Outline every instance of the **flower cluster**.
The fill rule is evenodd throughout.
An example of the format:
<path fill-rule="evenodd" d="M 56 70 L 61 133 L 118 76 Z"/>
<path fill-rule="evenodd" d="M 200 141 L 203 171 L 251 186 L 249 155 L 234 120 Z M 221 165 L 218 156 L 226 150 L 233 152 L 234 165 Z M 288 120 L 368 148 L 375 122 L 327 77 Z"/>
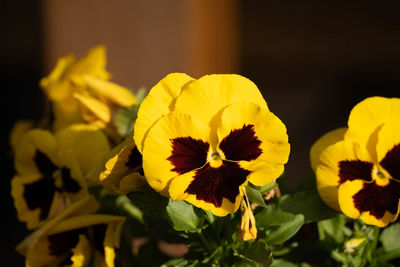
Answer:
<path fill-rule="evenodd" d="M 400 247 L 391 237 L 400 231 L 400 224 L 394 223 L 399 215 L 400 185 L 400 98 L 370 97 L 354 107 L 348 121 L 348 127 L 335 130 L 322 136 L 310 149 L 311 164 L 316 176 L 316 185 L 291 195 L 281 180 L 291 150 L 285 125 L 269 108 L 257 86 L 247 78 L 236 74 L 212 74 L 195 79 L 183 73 L 169 73 L 145 94 L 140 90 L 135 92 L 111 81 L 106 68 L 105 46 L 96 46 L 79 60 L 71 55 L 59 59 L 54 70 L 39 82 L 51 106 L 51 111 L 38 122 L 24 121 L 17 122 L 11 133 L 10 140 L 14 158 L 15 174 L 11 182 L 11 192 L 18 217 L 31 232 L 15 249 L 25 257 L 26 266 L 211 266 L 272 266 L 292 266 L 288 259 L 298 262 L 300 267 L 309 264 L 296 256 L 308 254 L 292 237 L 306 224 L 317 226 L 320 240 L 333 259 L 347 266 L 363 266 L 360 262 L 378 265 L 400 257 Z M 310 264 L 331 266 L 332 262 L 315 254 Z M 366 225 L 385 227 L 392 222 L 379 237 L 380 228 Z M 353 221 L 353 231 L 346 224 L 350 217 Z M 383 245 L 376 250 L 378 237 Z"/>
<path fill-rule="evenodd" d="M 25 256 L 27 266 L 69 265 L 78 266 L 86 266 L 90 261 L 94 261 L 96 266 L 114 266 L 115 249 L 119 244 L 119 237 L 125 217 L 97 213 L 100 205 L 90 192 L 90 188 L 102 183 L 91 174 L 110 152 L 116 135 L 115 127 L 111 123 L 112 112 L 118 107 L 132 106 L 137 103 L 135 95 L 127 89 L 108 81 L 109 75 L 105 69 L 105 48 L 101 46 L 94 48 L 78 61 L 72 56 L 61 58 L 49 76 L 42 79 L 40 83 L 52 106 L 51 118 L 55 119 L 51 121 L 46 118 L 38 125 L 32 122 L 17 122 L 11 134 L 11 143 L 14 154 L 14 164 L 16 173 L 11 182 L 11 192 L 19 220 L 26 223 L 28 229 L 34 230 L 16 249 Z"/>
<path fill-rule="evenodd" d="M 355 106 L 351 112 L 348 121 L 348 127 L 337 129 L 322 136 L 312 147 L 310 153 L 312 166 L 316 174 L 318 190 L 322 199 L 331 207 L 341 211 L 349 217 L 355 219 L 359 218 L 368 224 L 384 227 L 396 220 L 400 211 L 399 207 L 400 193 L 400 121 L 400 99 L 396 98 L 372 97 L 364 100 Z"/>

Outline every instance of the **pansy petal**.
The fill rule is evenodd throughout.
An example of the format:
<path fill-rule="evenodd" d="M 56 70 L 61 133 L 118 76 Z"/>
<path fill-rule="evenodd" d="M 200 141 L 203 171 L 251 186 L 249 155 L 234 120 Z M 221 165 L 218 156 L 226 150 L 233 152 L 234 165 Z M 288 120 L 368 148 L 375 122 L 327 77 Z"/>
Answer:
<path fill-rule="evenodd" d="M 260 160 L 275 163 L 283 164 L 287 162 L 289 154 L 290 148 L 285 126 L 274 114 L 258 105 L 247 102 L 241 102 L 230 105 L 223 110 L 221 117 L 221 122 L 217 130 L 219 142 L 219 147 L 225 155 L 226 160 L 239 161 L 247 161 Z"/>
<path fill-rule="evenodd" d="M 224 161 L 222 165 L 218 167 L 211 167 L 208 163 L 202 167 L 174 178 L 171 183 L 169 190 L 171 198 L 175 200 L 185 200 L 202 209 L 209 210 L 217 216 L 224 216 L 228 213 L 232 213 L 236 211 L 240 203 L 240 196 L 242 196 L 242 189 L 247 183 L 246 178 L 250 172 L 241 168 L 238 163 L 232 162 Z"/>
<path fill-rule="evenodd" d="M 15 122 L 10 132 L 9 137 L 9 142 L 13 152 L 15 152 L 21 141 L 23 136 L 30 130 L 34 127 L 34 121 L 28 120 L 20 120 Z"/>
<path fill-rule="evenodd" d="M 55 138 L 49 131 L 38 129 L 33 129 L 28 132 L 24 135 L 18 148 L 16 152 L 14 162 L 17 173 L 21 175 L 29 175 L 33 173 L 51 174 L 54 170 L 56 165 L 58 164 L 56 156 L 56 150 L 57 142 Z"/>
<path fill-rule="evenodd" d="M 251 103 L 242 102 L 230 105 L 223 110 L 221 118 L 221 123 L 218 129 L 219 148 L 224 154 L 226 160 L 238 161 L 241 167 L 252 172 L 249 177 L 250 180 L 253 184 L 261 186 L 269 183 L 280 176 L 283 171 L 283 165 L 287 162 L 290 150 L 290 146 L 288 142 L 288 138 L 285 125 L 271 112 L 255 104 Z"/>
<path fill-rule="evenodd" d="M 184 173 L 203 166 L 206 162 L 207 155 L 209 148 L 209 144 L 207 143 L 208 129 L 202 122 L 193 117 L 175 112 L 171 112 L 159 120 L 149 131 L 145 140 L 143 148 L 143 167 L 145 176 L 149 184 L 157 191 L 164 195 L 168 195 L 168 185 L 171 179 Z"/>
<path fill-rule="evenodd" d="M 316 170 L 317 188 L 322 199 L 332 208 L 339 209 L 338 198 L 338 186 L 343 183 L 349 180 L 362 179 L 369 181 L 372 179 L 371 174 L 373 166 L 371 158 L 367 150 L 356 143 L 344 140 L 336 143 L 330 146 L 323 151 L 320 156 L 320 165 L 319 163 Z"/>
<path fill-rule="evenodd" d="M 339 128 L 331 131 L 325 134 L 316 141 L 312 146 L 310 150 L 310 155 L 311 167 L 315 172 L 317 167 L 320 162 L 320 156 L 323 151 L 329 146 L 334 144 L 344 139 L 344 135 L 347 129 L 348 128 L 342 127 L 344 128 Z"/>
<path fill-rule="evenodd" d="M 103 160 L 106 155 L 110 150 L 110 146 L 105 134 L 94 125 L 82 124 L 74 124 L 57 132 L 56 137 L 58 144 L 57 150 L 61 158 L 65 158 L 67 154 L 72 153 L 77 159 L 84 175 L 88 173 L 99 161 Z"/>
<path fill-rule="evenodd" d="M 86 121 L 90 122 L 98 120 L 102 121 L 105 124 L 109 123 L 111 119 L 111 111 L 109 107 L 100 101 L 92 97 L 81 95 L 83 94 L 75 93 L 74 96 L 79 102 L 82 106 L 82 116 Z"/>
<path fill-rule="evenodd" d="M 138 111 L 138 116 L 134 126 L 134 140 L 140 152 L 142 152 L 142 148 L 145 137 L 149 129 L 153 126 L 156 121 L 173 110 L 175 98 L 181 93 L 182 89 L 185 85 L 194 79 L 183 73 L 173 73 L 168 75 L 159 82 L 151 89 L 146 97 L 142 102 Z"/>
<path fill-rule="evenodd" d="M 72 250 L 72 255 L 70 259 L 73 267 L 83 266 L 87 266 L 90 260 L 91 254 L 91 246 L 90 242 L 85 235 L 81 234 L 79 236 L 79 240 L 77 244 Z"/>
<path fill-rule="evenodd" d="M 14 200 L 14 205 L 17 211 L 17 215 L 19 220 L 26 223 L 29 230 L 39 226 L 49 217 L 53 215 L 58 203 L 59 195 L 56 191 L 56 188 L 53 179 L 44 179 L 38 174 L 32 174 L 28 176 L 14 176 L 11 182 L 11 194 Z"/>
<path fill-rule="evenodd" d="M 71 66 L 77 61 L 73 55 L 69 55 L 58 59 L 55 67 L 49 75 L 45 77 L 40 80 L 40 84 L 41 88 L 45 91 L 46 95 L 50 100 L 55 101 L 59 101 L 64 99 L 69 96 L 70 92 L 70 88 L 71 86 L 70 82 L 66 79 L 71 68 Z"/>
<path fill-rule="evenodd" d="M 400 99 L 396 98 L 370 97 L 357 104 L 352 110 L 349 116 L 348 125 L 349 128 L 345 135 L 345 139 L 354 140 L 367 148 L 373 157 L 376 160 L 376 145 L 378 141 L 378 133 L 383 124 L 392 120 L 396 121 L 400 116 Z"/>
<path fill-rule="evenodd" d="M 379 138 L 377 146 L 377 151 L 378 161 L 381 166 L 391 175 L 391 177 L 400 181 L 400 125 L 397 121 L 395 122 L 389 122 L 383 125 L 383 126 L 379 132 Z"/>
<path fill-rule="evenodd" d="M 105 69 L 106 63 L 106 49 L 104 45 L 100 45 L 92 48 L 78 61 L 72 66 L 70 70 L 69 75 L 73 76 L 76 75 L 88 75 L 105 80 L 109 79 L 110 75 Z"/>
<path fill-rule="evenodd" d="M 187 114 L 197 117 L 209 125 L 212 129 L 216 129 L 219 123 L 219 112 L 225 107 L 230 104 L 246 101 L 257 104 L 263 109 L 269 110 L 262 95 L 255 84 L 248 79 L 242 76 L 234 74 L 214 74 L 204 76 L 187 85 L 180 96 L 177 99 L 175 105 L 175 110 Z"/>
<path fill-rule="evenodd" d="M 99 99 L 103 99 L 108 102 L 110 102 L 119 106 L 129 107 L 138 103 L 138 102 L 134 94 L 129 90 L 117 84 L 90 76 L 87 75 L 83 77 L 84 81 L 93 92 Z"/>
<path fill-rule="evenodd" d="M 340 186 L 338 191 L 340 208 L 344 214 L 354 219 L 359 218 L 366 223 L 371 225 L 375 225 L 380 227 L 384 227 L 397 219 L 400 209 L 399 195 L 400 191 L 400 184 L 395 181 L 391 181 L 387 186 L 378 186 L 375 182 L 367 183 L 361 180 L 354 180 L 352 181 L 348 180 Z"/>

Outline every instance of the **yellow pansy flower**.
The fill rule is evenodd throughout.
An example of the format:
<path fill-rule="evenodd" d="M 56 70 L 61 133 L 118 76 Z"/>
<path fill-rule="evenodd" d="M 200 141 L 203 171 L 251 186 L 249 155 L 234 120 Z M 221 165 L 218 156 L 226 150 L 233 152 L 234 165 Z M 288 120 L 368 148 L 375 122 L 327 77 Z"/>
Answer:
<path fill-rule="evenodd" d="M 110 74 L 105 70 L 106 60 L 106 52 L 104 46 L 96 46 L 89 51 L 85 56 L 78 60 L 72 55 L 60 58 L 52 72 L 40 81 L 40 85 L 45 92 L 47 97 L 51 101 L 54 115 L 54 129 L 57 130 L 69 124 L 80 122 L 93 122 L 102 127 L 106 126 L 111 120 L 112 112 L 117 106 L 128 107 L 137 104 L 137 100 L 133 93 L 127 89 L 109 81 Z"/>
<path fill-rule="evenodd" d="M 143 173 L 142 164 L 142 156 L 138 150 L 133 140 L 132 134 L 121 143 L 112 149 L 101 163 L 88 175 L 91 180 L 99 180 L 109 194 L 126 194 L 145 185 L 146 183 Z"/>
<path fill-rule="evenodd" d="M 341 211 L 351 218 L 359 218 L 368 224 L 383 227 L 397 219 L 399 212 L 400 188 L 400 124 L 398 119 L 400 115 L 400 98 L 369 97 L 358 104 L 351 111 L 348 122 L 348 128 L 339 129 L 322 136 L 313 146 L 310 152 L 311 162 L 316 174 L 318 191 L 322 199 L 330 206 Z"/>
<path fill-rule="evenodd" d="M 120 235 L 125 218 L 120 216 L 105 215 L 97 214 L 83 214 L 79 212 L 80 207 L 70 207 L 51 221 L 28 236 L 21 244 L 17 246 L 17 251 L 25 256 L 25 260 L 26 266 L 34 267 L 47 266 L 87 266 L 91 261 L 96 266 L 101 266 L 114 267 L 115 248 L 119 247 L 119 243 Z M 90 202 L 82 202 L 82 204 L 93 206 L 93 200 Z M 74 208 L 78 211 L 69 212 L 69 208 Z"/>
<path fill-rule="evenodd" d="M 256 85 L 246 78 L 239 75 L 208 75 L 196 80 L 184 74 L 174 72 L 163 79 L 153 87 L 141 104 L 134 128 L 134 140 L 143 157 L 143 169 L 147 181 L 153 189 L 175 200 L 185 200 L 216 215 L 221 216 L 235 212 L 239 207 L 243 194 L 241 189 L 249 182 L 260 186 L 270 183 L 281 175 L 288 158 L 290 148 L 285 126 L 268 108 L 266 103 Z"/>
<path fill-rule="evenodd" d="M 22 139 L 15 154 L 15 168 L 17 173 L 13 178 L 11 191 L 19 220 L 26 222 L 29 229 L 35 228 L 64 209 L 72 203 L 87 194 L 87 184 L 84 179 L 85 172 L 94 167 L 95 162 L 105 156 L 109 149 L 107 139 L 99 130 L 87 125 L 71 125 L 54 135 L 48 131 L 40 129 L 34 129 L 27 132 Z"/>

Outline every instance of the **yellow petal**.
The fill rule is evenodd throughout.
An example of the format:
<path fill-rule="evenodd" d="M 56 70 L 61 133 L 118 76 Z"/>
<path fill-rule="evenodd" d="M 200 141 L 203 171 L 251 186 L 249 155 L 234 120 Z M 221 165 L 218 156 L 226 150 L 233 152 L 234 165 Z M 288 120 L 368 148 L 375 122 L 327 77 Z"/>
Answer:
<path fill-rule="evenodd" d="M 132 173 L 130 173 L 121 179 L 118 186 L 112 184 L 110 185 L 106 183 L 102 185 L 111 193 L 122 194 L 124 195 L 143 187 L 146 183 L 145 177 L 136 172 Z"/>
<path fill-rule="evenodd" d="M 72 264 L 71 267 L 80 267 L 87 266 L 91 257 L 91 251 L 92 249 L 88 239 L 83 235 L 79 235 L 79 240 L 77 245 L 72 250 L 73 254 L 71 257 Z"/>
<path fill-rule="evenodd" d="M 14 162 L 17 173 L 21 175 L 30 175 L 36 173 L 41 173 L 35 161 L 35 157 L 38 151 L 46 155 L 53 163 L 53 164 L 58 165 L 58 161 L 56 157 L 56 152 L 57 142 L 54 136 L 49 131 L 38 129 L 33 129 L 25 134 L 16 152 Z"/>
<path fill-rule="evenodd" d="M 58 143 L 58 153 L 61 158 L 66 157 L 66 155 L 72 153 L 77 159 L 84 175 L 86 175 L 99 161 L 103 160 L 106 155 L 110 150 L 110 147 L 106 135 L 94 125 L 82 124 L 74 124 L 59 131 L 56 135 Z"/>
<path fill-rule="evenodd" d="M 72 96 L 68 97 L 61 101 L 56 101 L 52 102 L 52 109 L 54 117 L 54 121 L 51 129 L 55 132 L 71 124 L 78 123 L 83 123 L 84 121 L 81 115 L 80 106 L 79 102 Z"/>
<path fill-rule="evenodd" d="M 242 200 L 241 205 L 241 222 L 239 227 L 238 238 L 238 242 L 246 241 L 251 240 L 255 240 L 257 237 L 257 233 L 256 222 L 252 211 L 251 208 L 245 200 Z"/>
<path fill-rule="evenodd" d="M 310 150 L 310 154 L 311 166 L 315 173 L 317 167 L 320 162 L 320 155 L 327 147 L 336 143 L 343 140 L 344 139 L 344 135 L 347 129 L 347 128 L 342 127 L 344 128 L 339 128 L 329 132 L 325 134 L 316 141 L 312 146 Z"/>
<path fill-rule="evenodd" d="M 239 102 L 228 106 L 222 111 L 221 122 L 217 130 L 219 142 L 219 147 L 225 154 L 226 160 L 239 161 L 240 165 L 246 169 L 252 171 L 256 171 L 260 174 L 252 174 L 250 180 L 253 184 L 261 186 L 269 183 L 280 176 L 283 171 L 283 166 L 288 160 L 290 149 L 285 125 L 272 113 L 256 104 L 245 102 Z M 222 146 L 226 146 L 226 152 Z M 225 153 L 229 150 L 229 154 Z"/>
<path fill-rule="evenodd" d="M 30 174 L 32 175 L 20 176 L 13 176 L 11 183 L 11 194 L 13 198 L 14 202 L 14 206 L 17 212 L 18 220 L 26 223 L 28 229 L 33 229 L 38 227 L 44 223 L 47 219 L 53 216 L 58 205 L 60 199 L 60 195 L 56 192 L 44 192 L 42 193 L 52 194 L 54 195 L 49 195 L 50 201 L 47 212 L 42 204 L 41 207 L 35 205 L 30 207 L 31 203 L 28 203 L 25 194 L 24 195 L 26 186 L 31 184 L 37 182 L 42 179 L 41 174 Z M 42 218 L 40 214 L 45 211 L 46 217 Z"/>
<path fill-rule="evenodd" d="M 346 140 L 342 140 L 328 147 L 320 155 L 320 164 L 318 164 L 316 171 L 317 187 L 319 194 L 326 204 L 335 209 L 339 210 L 338 195 L 338 188 L 340 179 L 339 174 L 339 162 L 344 161 L 359 160 L 367 162 L 372 162 L 372 158 L 366 149 L 358 144 Z"/>
<path fill-rule="evenodd" d="M 13 151 L 15 152 L 17 147 L 20 143 L 20 141 L 24 135 L 25 134 L 31 129 L 34 127 L 34 122 L 29 120 L 18 120 L 20 121 L 16 121 L 11 130 L 9 136 L 9 142 Z"/>
<path fill-rule="evenodd" d="M 76 202 L 71 204 L 68 208 L 64 210 L 52 219 L 26 237 L 15 249 L 22 255 L 26 255 L 28 251 L 32 249 L 35 245 L 39 239 L 46 235 L 53 227 L 61 221 L 71 216 L 78 216 L 83 214 L 87 214 L 95 212 L 99 207 L 100 205 L 92 195 L 86 195 L 80 199 Z"/>
<path fill-rule="evenodd" d="M 380 227 L 386 227 L 389 223 L 393 222 L 397 219 L 400 209 L 400 201 L 397 208 L 397 213 L 393 214 L 387 211 L 386 210 L 382 218 L 378 219 L 374 216 L 368 211 L 364 211 L 360 213 L 360 211 L 355 207 L 353 198 L 355 194 L 356 194 L 364 187 L 364 182 L 360 180 L 354 180 L 352 181 L 347 181 L 341 185 L 340 184 L 339 191 L 339 200 L 340 208 L 344 214 L 351 218 L 358 219 L 358 218 L 365 222 L 366 224 L 373 225 Z"/>
<path fill-rule="evenodd" d="M 186 137 L 206 143 L 209 131 L 207 127 L 200 121 L 193 117 L 175 112 L 172 112 L 158 120 L 155 124 L 149 131 L 145 140 L 143 148 L 143 166 L 145 177 L 152 188 L 164 195 L 168 195 L 168 185 L 171 179 L 179 175 L 180 174 L 172 170 L 176 167 L 168 159 L 172 154 L 173 149 L 172 140 L 178 138 L 186 138 Z"/>
<path fill-rule="evenodd" d="M 389 151 L 393 149 L 396 145 L 400 145 L 400 125 L 398 121 L 392 121 L 384 124 L 379 132 L 378 137 L 378 143 L 376 148 L 377 152 L 377 157 L 379 163 L 386 155 Z M 394 177 L 392 178 L 400 179 L 400 177 Z M 395 163 L 397 165 L 398 163 L 399 162 Z M 399 160 L 399 158 L 396 159 Z"/>
<path fill-rule="evenodd" d="M 82 116 L 86 121 L 90 122 L 98 120 L 102 121 L 104 124 L 108 124 L 110 122 L 111 118 L 111 111 L 109 107 L 100 101 L 92 97 L 81 95 L 83 94 L 75 93 L 74 96 L 79 102 L 82 106 L 83 107 L 82 112 Z"/>
<path fill-rule="evenodd" d="M 84 81 L 92 91 L 95 96 L 100 99 L 103 99 L 119 106 L 129 107 L 138 103 L 138 102 L 134 94 L 129 90 L 121 86 L 114 83 L 89 76 L 84 76 L 83 79 Z"/>
<path fill-rule="evenodd" d="M 378 133 L 380 129 L 385 122 L 394 120 L 395 122 L 400 116 L 400 99 L 398 98 L 370 97 L 357 104 L 352 110 L 349 117 L 348 124 L 349 128 L 345 135 L 345 139 L 352 140 L 359 143 L 367 148 L 376 161 L 376 147 L 378 140 Z"/>
<path fill-rule="evenodd" d="M 187 114 L 194 116 L 200 119 L 205 123 L 210 126 L 212 130 L 216 130 L 216 128 L 219 124 L 219 118 L 218 113 L 229 104 L 240 102 L 251 102 L 257 104 L 263 109 L 268 109 L 267 105 L 262 95 L 255 84 L 248 79 L 242 76 L 233 74 L 214 74 L 204 76 L 199 79 L 194 81 L 186 86 L 182 93 L 177 99 L 175 105 L 175 110 Z"/>
<path fill-rule="evenodd" d="M 72 66 L 75 64 L 76 60 L 72 54 L 67 56 L 63 57 L 58 60 L 56 66 L 48 76 L 41 79 L 40 84 L 41 88 L 45 91 L 47 97 L 52 101 L 59 101 L 66 98 L 67 96 L 71 94 L 71 85 L 69 79 L 68 81 L 68 76 L 70 72 Z"/>
<path fill-rule="evenodd" d="M 104 45 L 100 45 L 92 48 L 78 61 L 72 67 L 70 71 L 70 75 L 74 75 L 78 76 L 83 75 L 89 75 L 97 78 L 104 79 L 109 79 L 110 75 L 105 69 L 106 63 L 106 49 Z"/>
<path fill-rule="evenodd" d="M 181 93 L 182 89 L 185 85 L 193 80 L 191 77 L 183 73 L 173 73 L 168 75 L 155 85 L 150 91 L 146 97 L 142 102 L 139 109 L 137 119 L 134 126 L 134 140 L 140 152 L 142 152 L 142 148 L 145 137 L 148 131 L 154 124 L 158 120 L 164 115 L 168 114 L 173 108 L 175 98 Z"/>

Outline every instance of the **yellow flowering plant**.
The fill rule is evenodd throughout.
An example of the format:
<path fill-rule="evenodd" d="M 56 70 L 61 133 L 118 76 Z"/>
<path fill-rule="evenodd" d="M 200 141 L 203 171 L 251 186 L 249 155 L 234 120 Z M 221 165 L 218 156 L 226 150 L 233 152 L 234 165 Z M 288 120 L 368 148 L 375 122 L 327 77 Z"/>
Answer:
<path fill-rule="evenodd" d="M 282 266 L 367 266 L 391 266 L 400 257 L 399 246 L 392 237 L 400 233 L 400 224 L 396 222 L 399 213 L 398 160 L 399 129 L 397 120 L 400 110 L 398 99 L 371 98 L 357 105 L 350 114 L 348 126 L 328 133 L 318 140 L 310 149 L 311 165 L 315 173 L 293 190 L 288 186 L 290 177 L 285 176 L 284 169 L 289 159 L 290 143 L 285 124 L 270 109 L 258 87 L 249 79 L 237 74 L 212 74 L 194 78 L 184 73 L 170 73 L 158 81 L 152 88 L 133 90 L 110 81 L 111 74 L 106 70 L 106 48 L 98 45 L 78 60 L 72 55 L 60 58 L 52 72 L 39 82 L 51 107 L 50 113 L 39 122 L 21 121 L 16 123 L 10 137 L 15 169 L 11 190 L 18 219 L 25 224 L 30 233 L 15 249 L 25 257 L 26 266 Z"/>

